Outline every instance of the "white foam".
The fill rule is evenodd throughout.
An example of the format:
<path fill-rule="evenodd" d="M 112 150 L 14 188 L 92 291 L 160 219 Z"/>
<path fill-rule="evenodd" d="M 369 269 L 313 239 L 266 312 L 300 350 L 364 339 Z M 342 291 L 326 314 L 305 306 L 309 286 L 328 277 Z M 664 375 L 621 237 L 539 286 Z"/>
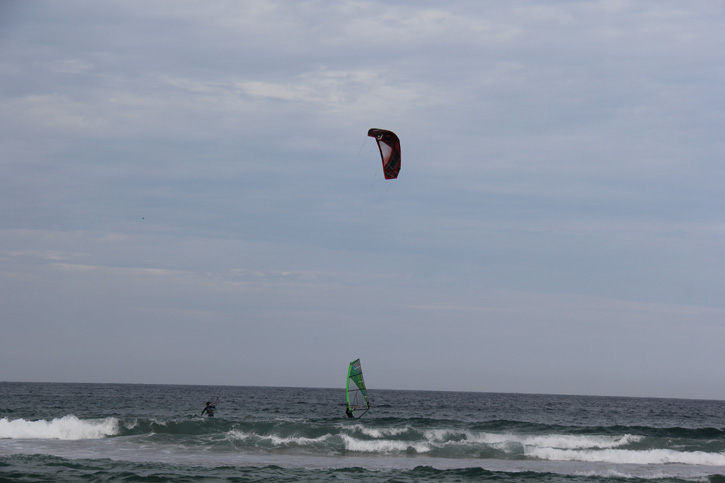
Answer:
<path fill-rule="evenodd" d="M 299 437 L 284 437 L 272 435 L 259 435 L 247 433 L 237 430 L 230 430 L 227 434 L 228 439 L 247 441 L 251 440 L 262 441 L 270 441 L 274 447 L 285 446 L 302 446 L 318 444 L 323 442 L 330 438 L 329 434 L 320 436 L 315 438 Z"/>
<path fill-rule="evenodd" d="M 691 452 L 685 452 L 662 449 L 642 450 L 644 451 L 613 449 L 595 451 L 589 450 L 565 450 L 550 448 L 527 448 L 526 454 L 540 459 L 562 461 L 577 461 L 622 464 L 676 464 L 718 466 L 725 466 L 725 454 L 719 453 L 709 453 L 697 451 Z"/>
<path fill-rule="evenodd" d="M 275 446 L 300 446 L 311 445 L 321 443 L 328 439 L 330 435 L 324 435 L 316 438 L 296 437 L 282 437 L 272 435 L 264 437 L 270 439 Z"/>
<path fill-rule="evenodd" d="M 504 451 L 530 454 L 538 450 L 603 450 L 617 448 L 642 440 L 642 436 L 632 435 L 611 436 L 599 435 L 523 435 L 473 432 L 448 429 L 432 429 L 424 431 L 424 441 L 405 441 L 386 439 L 390 436 L 397 436 L 410 430 L 410 428 L 389 428 L 381 429 L 360 427 L 354 429 L 376 440 L 367 440 L 357 439 L 349 435 L 341 435 L 347 450 L 378 453 L 391 453 L 407 451 L 411 448 L 419 453 L 430 452 L 433 448 L 451 445 L 484 445 L 500 449 Z"/>
<path fill-rule="evenodd" d="M 236 440 L 245 440 L 251 437 L 252 436 L 248 433 L 234 429 L 227 432 L 227 439 Z"/>
<path fill-rule="evenodd" d="M 374 438 L 382 438 L 388 436 L 396 436 L 404 433 L 410 430 L 407 428 L 370 428 L 361 425 L 353 427 L 361 432 L 361 433 Z"/>
<path fill-rule="evenodd" d="M 45 420 L 29 421 L 22 419 L 9 420 L 5 418 L 0 419 L 0 439 L 49 439 L 72 440 L 97 439 L 118 434 L 119 428 L 119 421 L 113 417 L 97 420 L 81 420 L 71 414 L 60 418 L 56 418 L 49 421 Z"/>
<path fill-rule="evenodd" d="M 476 440 L 472 433 L 467 433 L 460 431 L 444 429 L 433 429 L 424 431 L 424 436 L 428 441 L 437 442 L 448 442 L 452 439 L 456 441 L 465 440 Z"/>
<path fill-rule="evenodd" d="M 631 435 L 616 436 L 566 435 L 556 435 L 530 436 L 507 434 L 477 433 L 467 433 L 467 440 L 476 443 L 481 443 L 499 447 L 506 447 L 512 444 L 519 445 L 526 447 L 564 449 L 600 449 L 617 448 L 642 439 L 641 436 Z"/>
<path fill-rule="evenodd" d="M 139 424 L 137 419 L 134 420 L 129 422 L 125 422 L 124 426 L 126 429 L 131 430 L 136 428 Z"/>
<path fill-rule="evenodd" d="M 417 453 L 425 453 L 429 452 L 431 448 L 428 444 L 420 442 L 414 442 L 387 440 L 361 440 L 346 435 L 342 435 L 343 442 L 346 450 L 359 452 L 374 453 L 395 453 L 406 452 L 411 448 Z"/>

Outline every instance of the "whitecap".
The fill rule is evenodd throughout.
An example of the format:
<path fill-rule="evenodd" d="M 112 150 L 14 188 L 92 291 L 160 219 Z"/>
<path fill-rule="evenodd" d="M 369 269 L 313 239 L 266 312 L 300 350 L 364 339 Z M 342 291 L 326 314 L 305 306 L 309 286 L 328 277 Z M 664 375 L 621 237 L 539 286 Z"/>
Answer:
<path fill-rule="evenodd" d="M 9 420 L 5 418 L 0 419 L 0 439 L 49 439 L 72 440 L 97 439 L 118 434 L 119 428 L 119 420 L 113 417 L 95 420 L 81 420 L 73 415 L 68 415 L 61 418 L 56 418 L 49 421 L 47 420 L 28 421 L 24 419 Z"/>
<path fill-rule="evenodd" d="M 545 460 L 594 462 L 621 464 L 676 464 L 718 466 L 725 466 L 725 454 L 696 451 L 690 452 L 684 452 L 665 449 L 654 449 L 641 451 L 616 449 L 596 450 L 564 450 L 552 448 L 526 448 L 526 455 Z"/>
<path fill-rule="evenodd" d="M 351 451 L 370 453 L 397 453 L 413 451 L 417 453 L 428 453 L 431 449 L 427 443 L 389 440 L 360 440 L 346 435 L 342 435 L 344 446 L 346 450 Z"/>

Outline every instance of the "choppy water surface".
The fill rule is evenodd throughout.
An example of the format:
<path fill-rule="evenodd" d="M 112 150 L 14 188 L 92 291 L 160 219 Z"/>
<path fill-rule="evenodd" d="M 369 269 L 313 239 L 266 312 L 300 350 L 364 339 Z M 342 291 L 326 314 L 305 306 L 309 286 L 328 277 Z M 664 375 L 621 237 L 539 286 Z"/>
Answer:
<path fill-rule="evenodd" d="M 522 481 L 725 481 L 725 402 L 659 399 L 371 390 L 373 408 L 362 419 L 348 420 L 344 414 L 344 392 L 338 389 L 89 384 L 0 383 L 0 479 L 11 481 L 118 481 L 223 481 L 476 481 L 485 480 Z M 221 394 L 214 419 L 199 416 L 205 402 Z"/>

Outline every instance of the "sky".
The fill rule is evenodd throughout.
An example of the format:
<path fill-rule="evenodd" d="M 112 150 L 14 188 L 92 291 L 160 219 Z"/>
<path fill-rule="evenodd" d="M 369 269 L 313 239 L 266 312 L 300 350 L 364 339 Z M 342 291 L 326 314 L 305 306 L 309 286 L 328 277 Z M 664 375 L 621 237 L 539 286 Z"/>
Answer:
<path fill-rule="evenodd" d="M 77 382 L 342 387 L 349 362 L 360 357 L 369 388 L 725 399 L 725 190 L 725 5 L 719 0 L 375 1 L 41 1 L 3 0 L 0 9 L 0 381 Z M 378 147 L 366 131 L 374 127 L 395 131 L 401 140 L 402 168 L 397 180 L 384 180 Z"/>

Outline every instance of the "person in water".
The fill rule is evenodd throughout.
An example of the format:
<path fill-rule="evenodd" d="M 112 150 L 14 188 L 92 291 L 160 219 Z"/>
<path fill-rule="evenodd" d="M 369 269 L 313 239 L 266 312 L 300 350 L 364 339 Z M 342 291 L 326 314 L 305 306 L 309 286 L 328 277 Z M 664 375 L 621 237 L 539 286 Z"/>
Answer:
<path fill-rule="evenodd" d="M 346 409 L 346 414 L 348 418 L 353 418 L 353 410 L 348 406 Z"/>
<path fill-rule="evenodd" d="M 206 407 L 202 410 L 201 415 L 203 416 L 205 412 L 207 413 L 208 417 L 214 417 L 215 404 L 210 401 L 206 401 Z"/>

